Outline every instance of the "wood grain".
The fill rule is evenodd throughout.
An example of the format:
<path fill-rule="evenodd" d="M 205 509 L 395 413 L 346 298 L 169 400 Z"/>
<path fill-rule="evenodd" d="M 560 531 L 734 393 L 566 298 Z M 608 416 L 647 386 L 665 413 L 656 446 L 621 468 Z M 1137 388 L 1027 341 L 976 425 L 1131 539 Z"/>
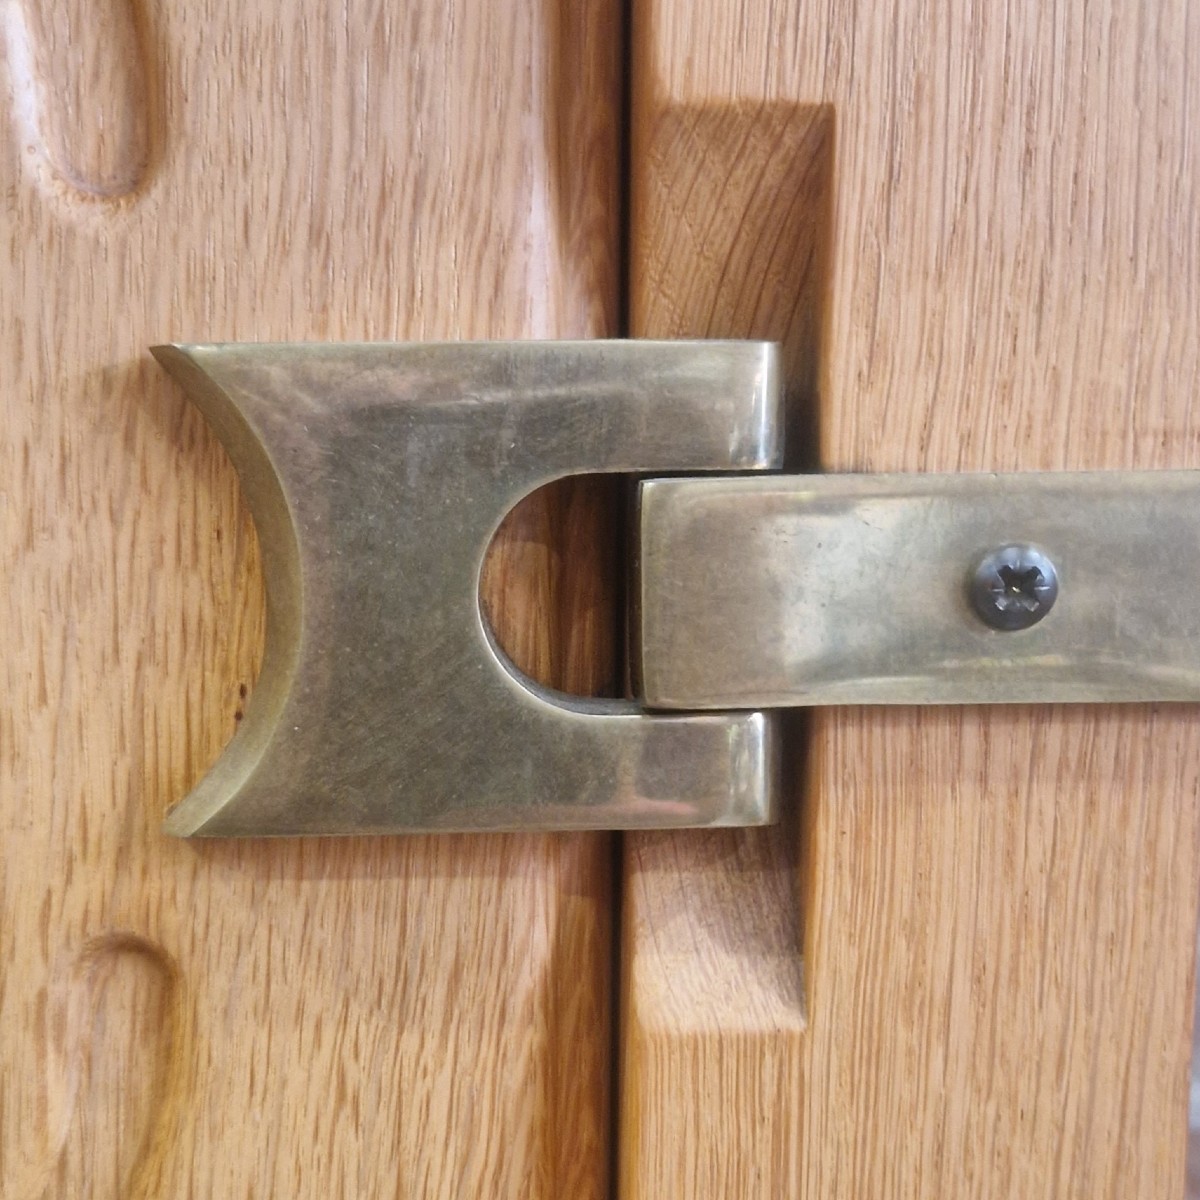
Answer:
<path fill-rule="evenodd" d="M 0 1195 L 35 1196 L 600 1196 L 607 1193 L 610 841 L 590 835 L 183 844 L 159 834 L 161 815 L 213 760 L 252 698 L 264 620 L 257 545 L 224 452 L 144 348 L 161 340 L 456 338 L 586 336 L 611 332 L 616 307 L 617 57 L 613 5 L 458 1 L 415 5 L 170 3 L 111 9 L 114 19 L 56 26 L 54 52 L 30 51 L 34 0 L 23 0 L 25 45 L 6 27 L 4 90 L 11 118 L 0 138 L 0 306 L 5 416 L 0 463 L 5 648 L 0 696 Z M 610 673 L 594 559 L 577 548 L 570 566 L 540 574 L 511 559 L 493 578 L 494 619 L 511 646 L 536 605 L 558 614 L 523 650 L 532 669 L 547 658 L 568 687 L 597 688 Z M 594 528 L 598 508 L 584 495 L 539 500 L 554 522 Z M 149 90 L 146 152 L 108 134 L 137 126 L 139 78 Z M 48 186 L 43 165 L 62 162 L 69 187 Z M 145 69 L 126 59 L 134 34 Z M 26 86 L 50 100 L 30 110 Z"/>
<path fill-rule="evenodd" d="M 1190 708 L 847 710 L 814 714 L 806 767 L 795 770 L 796 831 L 628 837 L 625 859 L 620 1185 L 622 1197 L 1165 1197 L 1182 1194 L 1200 838 L 1200 733 Z M 1200 54 L 1200 11 L 1185 2 L 1015 5 L 676 3 L 642 0 L 635 4 L 631 309 L 635 334 L 788 336 L 793 397 L 811 409 L 823 466 L 837 470 L 941 470 L 1200 465 L 1200 205 L 1200 130 L 1190 98 L 1189 64 Z M 779 961 L 789 940 L 778 924 L 794 906 L 803 916 L 791 935 L 792 972 Z M 713 1002 L 729 977 L 738 978 L 737 1000 Z M 792 898 L 781 895 L 781 868 L 796 881 Z"/>

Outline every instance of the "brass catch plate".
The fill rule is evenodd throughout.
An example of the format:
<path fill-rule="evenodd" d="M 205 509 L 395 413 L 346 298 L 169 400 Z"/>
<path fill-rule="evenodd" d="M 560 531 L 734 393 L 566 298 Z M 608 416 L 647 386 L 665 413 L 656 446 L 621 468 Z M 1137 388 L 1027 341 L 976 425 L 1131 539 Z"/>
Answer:
<path fill-rule="evenodd" d="M 267 647 L 260 680 L 239 730 L 213 769 L 167 817 L 167 831 L 180 835 L 347 834 L 442 830 L 630 828 L 762 823 L 772 816 L 776 754 L 771 718 L 759 713 L 648 716 L 632 703 L 583 701 L 551 693 L 519 675 L 494 645 L 479 607 L 479 575 L 492 536 L 506 512 L 528 493 L 561 476 L 581 472 L 746 471 L 779 465 L 780 393 L 776 348 L 762 343 L 581 342 L 412 345 L 229 345 L 157 347 L 154 352 L 200 407 L 231 455 L 259 531 L 267 590 Z"/>

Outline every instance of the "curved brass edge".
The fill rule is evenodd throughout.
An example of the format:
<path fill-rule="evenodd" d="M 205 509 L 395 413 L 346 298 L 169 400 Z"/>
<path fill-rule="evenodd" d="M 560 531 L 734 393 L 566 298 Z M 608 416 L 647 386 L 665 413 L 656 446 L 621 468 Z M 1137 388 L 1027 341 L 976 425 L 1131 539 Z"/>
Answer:
<path fill-rule="evenodd" d="M 201 834 L 214 817 L 234 799 L 252 777 L 274 733 L 292 687 L 298 658 L 303 598 L 296 531 L 279 474 L 263 443 L 230 396 L 197 359 L 211 353 L 219 359 L 219 349 L 176 344 L 151 346 L 153 356 L 179 382 L 224 446 L 236 471 L 258 535 L 266 588 L 266 643 L 260 675 L 237 732 L 194 788 L 168 811 L 163 826 L 165 833 L 182 837 Z"/>

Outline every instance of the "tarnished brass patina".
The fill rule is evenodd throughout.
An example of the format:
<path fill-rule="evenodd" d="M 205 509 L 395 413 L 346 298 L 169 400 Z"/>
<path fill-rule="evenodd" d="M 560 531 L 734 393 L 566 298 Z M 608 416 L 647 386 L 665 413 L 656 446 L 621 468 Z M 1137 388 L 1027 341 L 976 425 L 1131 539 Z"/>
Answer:
<path fill-rule="evenodd" d="M 182 383 L 223 441 L 238 472 L 260 536 L 267 592 L 267 647 L 260 680 L 236 735 L 212 770 L 167 817 L 167 830 L 179 835 L 336 834 L 440 830 L 628 828 L 761 823 L 771 817 L 775 752 L 771 720 L 758 712 L 654 717 L 627 703 L 578 700 L 551 693 L 517 674 L 493 642 L 479 606 L 479 574 L 493 534 L 506 512 L 528 493 L 560 476 L 586 472 L 746 471 L 779 465 L 780 397 L 776 350 L 767 344 L 591 342 L 457 345 L 232 345 L 156 347 L 155 356 Z"/>

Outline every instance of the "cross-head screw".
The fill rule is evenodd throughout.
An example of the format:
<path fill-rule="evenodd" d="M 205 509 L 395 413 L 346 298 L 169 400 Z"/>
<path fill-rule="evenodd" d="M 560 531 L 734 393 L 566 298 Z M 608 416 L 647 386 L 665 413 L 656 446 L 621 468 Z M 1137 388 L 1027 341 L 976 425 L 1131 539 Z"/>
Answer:
<path fill-rule="evenodd" d="M 969 589 L 972 604 L 979 617 L 993 629 L 1008 631 L 1027 629 L 1041 620 L 1054 605 L 1058 592 L 1057 570 L 1045 553 L 1030 544 L 1011 543 L 994 549 L 982 557 L 972 572 Z"/>

